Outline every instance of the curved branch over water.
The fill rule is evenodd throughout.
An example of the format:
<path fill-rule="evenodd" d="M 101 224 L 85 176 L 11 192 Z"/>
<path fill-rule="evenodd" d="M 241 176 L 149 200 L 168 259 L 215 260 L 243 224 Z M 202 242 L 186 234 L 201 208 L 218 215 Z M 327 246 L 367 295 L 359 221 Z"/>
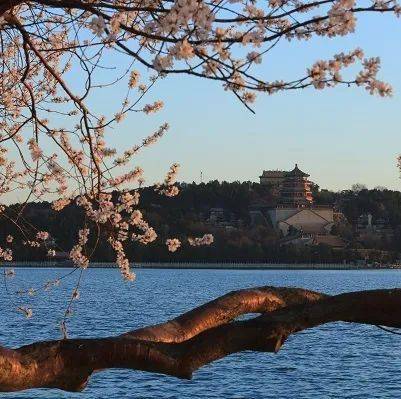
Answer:
<path fill-rule="evenodd" d="M 377 290 L 353 292 L 333 296 L 302 289 L 290 288 L 261 287 L 231 292 L 163 324 L 138 329 L 119 336 L 99 339 L 78 339 L 38 342 L 16 349 L 0 348 L 0 391 L 12 391 L 44 387 L 75 391 L 82 390 L 93 372 L 109 368 L 125 368 L 155 372 L 186 379 L 191 378 L 194 371 L 207 364 L 231 354 L 247 350 L 270 352 L 277 352 L 290 334 L 323 324 L 338 321 L 397 327 L 401 327 L 401 289 Z M 248 320 L 238 321 L 237 317 L 249 313 L 261 314 Z"/>

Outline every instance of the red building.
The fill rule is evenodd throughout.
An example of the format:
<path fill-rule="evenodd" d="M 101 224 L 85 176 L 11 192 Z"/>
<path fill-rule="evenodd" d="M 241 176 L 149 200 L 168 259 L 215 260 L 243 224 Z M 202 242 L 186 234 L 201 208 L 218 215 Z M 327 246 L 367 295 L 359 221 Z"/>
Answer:
<path fill-rule="evenodd" d="M 280 205 L 299 207 L 311 205 L 313 201 L 312 193 L 310 187 L 311 183 L 308 179 L 309 175 L 299 169 L 297 163 L 292 171 L 286 173 L 284 180 L 281 185 L 280 190 L 279 201 L 278 201 Z"/>

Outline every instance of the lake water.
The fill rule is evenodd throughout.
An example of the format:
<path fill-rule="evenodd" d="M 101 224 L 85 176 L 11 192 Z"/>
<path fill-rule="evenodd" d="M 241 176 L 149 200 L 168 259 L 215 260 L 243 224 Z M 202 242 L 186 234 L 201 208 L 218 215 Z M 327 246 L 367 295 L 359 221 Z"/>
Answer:
<path fill-rule="evenodd" d="M 192 381 L 184 381 L 170 377 L 143 372 L 123 370 L 109 370 L 93 375 L 87 388 L 79 394 L 43 389 L 0 395 L 6 398 L 69 398 L 92 399 L 115 398 L 353 398 L 401 398 L 401 336 L 386 333 L 375 327 L 335 323 L 303 332 L 290 337 L 278 354 L 245 352 L 222 359 L 197 371 Z M 313 271 L 267 270 L 261 271 L 233 270 L 138 270 L 136 283 L 125 285 L 116 269 L 92 269 L 85 272 L 79 300 L 75 303 L 74 316 L 69 323 L 70 336 L 90 337 L 114 335 L 146 325 L 161 322 L 234 289 L 266 285 L 302 287 L 332 293 L 354 290 L 401 287 L 401 270 L 361 271 Z M 0 290 L 0 342 L 7 346 L 20 346 L 34 341 L 60 338 L 60 333 L 57 325 L 76 277 L 72 275 L 57 288 L 31 297 L 17 297 L 6 293 L 4 285 Z M 22 287 L 36 287 L 39 283 L 66 273 L 66 269 L 16 269 L 17 275 L 8 283 L 10 292 Z M 17 304 L 31 305 L 35 315 L 30 319 L 26 319 L 14 310 Z"/>

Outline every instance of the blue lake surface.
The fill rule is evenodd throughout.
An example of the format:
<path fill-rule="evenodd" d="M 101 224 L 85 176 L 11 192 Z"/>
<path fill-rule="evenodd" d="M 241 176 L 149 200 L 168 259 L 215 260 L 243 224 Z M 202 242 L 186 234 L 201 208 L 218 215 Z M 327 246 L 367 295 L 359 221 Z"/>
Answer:
<path fill-rule="evenodd" d="M 278 354 L 245 352 L 222 359 L 197 371 L 190 382 L 161 375 L 127 370 L 110 370 L 94 374 L 83 393 L 67 393 L 59 390 L 39 389 L 0 395 L 5 398 L 69 398 L 92 399 L 115 398 L 317 398 L 401 398 L 401 336 L 386 333 L 376 327 L 334 323 L 300 333 L 290 337 Z M 80 298 L 74 305 L 74 315 L 69 322 L 69 332 L 72 337 L 99 337 L 119 334 L 146 325 L 162 322 L 231 290 L 261 285 L 296 286 L 332 293 L 354 290 L 401 287 L 401 270 L 362 271 L 252 270 L 137 270 L 137 279 L 132 285 L 122 282 L 118 271 L 113 269 L 91 269 L 84 273 Z M 60 338 L 59 323 L 77 277 L 74 273 L 58 287 L 31 297 L 10 295 L 2 284 L 0 291 L 0 344 L 15 347 L 36 341 Z M 47 280 L 68 273 L 67 269 L 16 269 L 16 276 L 9 281 L 8 288 L 11 293 L 20 288 L 36 287 Z M 20 304 L 32 306 L 35 315 L 30 319 L 26 319 L 14 309 Z"/>

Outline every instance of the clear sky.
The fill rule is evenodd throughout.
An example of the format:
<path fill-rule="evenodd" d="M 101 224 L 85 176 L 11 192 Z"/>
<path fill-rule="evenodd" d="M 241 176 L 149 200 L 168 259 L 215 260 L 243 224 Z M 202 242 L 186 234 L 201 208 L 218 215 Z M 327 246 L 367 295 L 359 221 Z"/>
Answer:
<path fill-rule="evenodd" d="M 291 169 L 297 162 L 301 169 L 310 173 L 311 179 L 322 187 L 337 190 L 349 188 L 353 183 L 364 183 L 370 188 L 380 185 L 399 190 L 401 183 L 396 165 L 396 157 L 401 151 L 401 19 L 377 15 L 361 18 L 357 32 L 345 38 L 327 39 L 318 39 L 302 44 L 298 42 L 286 43 L 265 58 L 258 72 L 267 80 L 289 77 L 294 78 L 302 75 L 306 67 L 319 59 L 329 58 L 336 53 L 362 47 L 367 56 L 381 56 L 382 68 L 378 78 L 392 83 L 396 94 L 391 98 L 381 98 L 369 95 L 364 89 L 340 87 L 323 91 L 308 89 L 301 92 L 288 92 L 271 96 L 260 94 L 254 107 L 256 115 L 251 114 L 232 94 L 224 91 L 220 84 L 189 77 L 169 77 L 158 83 L 152 95 L 165 102 L 165 109 L 154 117 L 132 115 L 123 123 L 114 143 L 121 148 L 128 143 L 134 144 L 165 120 L 171 125 L 171 130 L 158 144 L 144 151 L 138 158 L 138 162 L 144 169 L 148 184 L 161 179 L 171 163 L 178 162 L 182 165 L 179 181 L 199 182 L 201 170 L 205 181 L 215 179 L 231 181 L 238 180 L 258 181 L 258 177 L 263 169 Z M 112 97 L 98 98 L 98 108 L 107 107 Z"/>

